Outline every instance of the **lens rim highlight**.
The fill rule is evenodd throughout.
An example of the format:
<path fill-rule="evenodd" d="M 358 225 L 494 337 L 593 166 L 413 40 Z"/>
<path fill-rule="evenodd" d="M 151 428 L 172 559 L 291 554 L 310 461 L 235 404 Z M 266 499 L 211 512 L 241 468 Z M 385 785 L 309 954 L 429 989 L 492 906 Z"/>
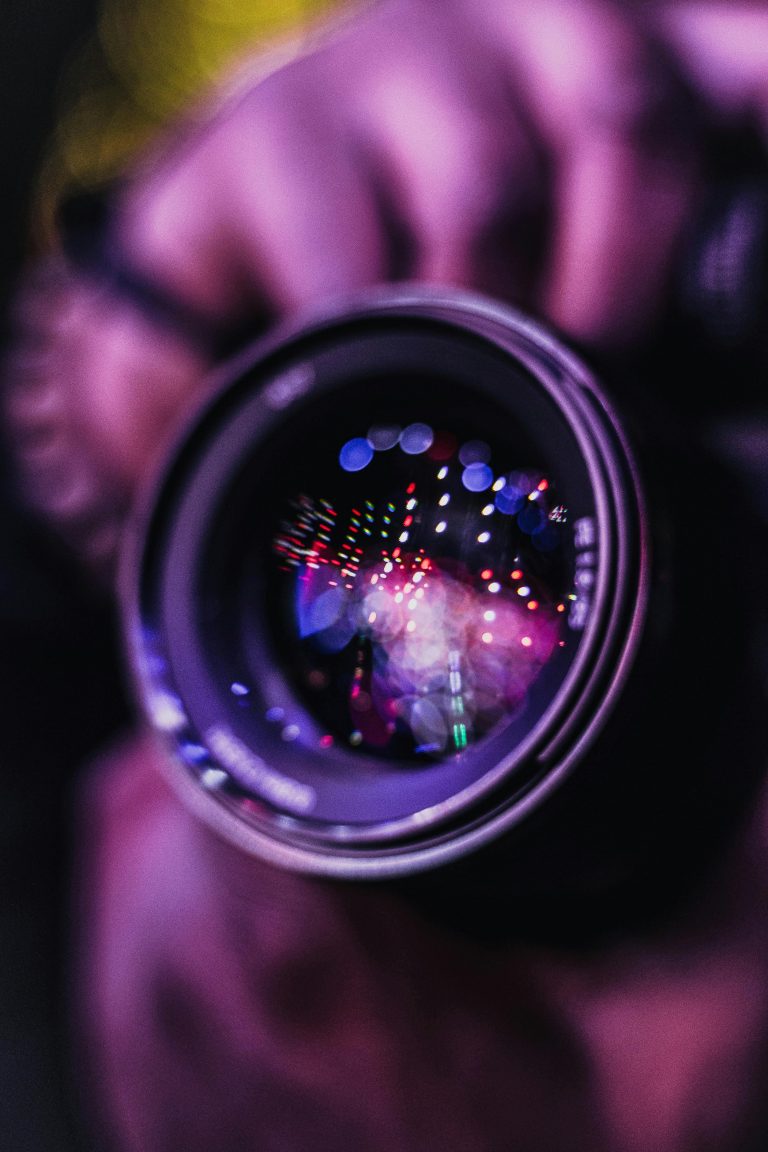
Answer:
<path fill-rule="evenodd" d="M 151 700 L 161 685 L 173 693 L 182 651 L 167 657 L 160 618 L 173 612 L 173 592 L 159 605 L 157 581 L 172 504 L 184 490 L 197 455 L 215 425 L 217 439 L 237 424 L 239 406 L 254 388 L 253 377 L 267 365 L 270 380 L 298 360 L 306 364 L 308 345 L 317 340 L 326 347 L 350 325 L 374 318 L 395 328 L 403 321 L 437 323 L 458 335 L 469 332 L 526 367 L 566 414 L 590 473 L 602 545 L 585 650 L 529 747 L 519 747 L 486 772 L 478 782 L 437 805 L 425 804 L 406 818 L 355 828 L 314 822 L 298 787 L 294 812 L 278 812 L 221 788 L 207 789 L 203 778 L 212 765 L 191 764 L 183 751 L 186 745 L 202 746 L 183 727 L 164 735 L 183 769 L 171 774 L 199 812 L 249 850 L 292 868 L 332 875 L 396 875 L 429 867 L 467 852 L 496 837 L 540 804 L 572 770 L 611 710 L 636 649 L 647 596 L 644 501 L 624 435 L 587 369 L 545 331 L 513 311 L 469 294 L 443 294 L 420 290 L 376 295 L 296 330 L 286 331 L 240 358 L 230 369 L 231 377 L 192 428 L 166 472 L 133 540 L 137 541 L 129 569 L 142 571 L 139 583 L 131 578 L 127 610 L 129 646 L 141 696 L 151 714 Z M 249 769 L 274 795 L 291 790 L 292 777 L 252 748 Z M 532 770 L 524 788 L 504 791 L 523 759 Z M 230 762 L 213 766 L 228 774 L 241 754 L 234 743 L 227 754 Z M 174 588 L 188 586 L 189 575 L 180 575 Z"/>

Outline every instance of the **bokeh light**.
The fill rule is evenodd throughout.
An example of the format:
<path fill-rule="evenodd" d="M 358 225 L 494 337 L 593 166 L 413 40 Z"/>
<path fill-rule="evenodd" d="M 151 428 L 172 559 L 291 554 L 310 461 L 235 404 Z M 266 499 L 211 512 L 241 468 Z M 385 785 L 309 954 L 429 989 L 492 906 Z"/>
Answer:
<path fill-rule="evenodd" d="M 323 465 L 313 471 L 316 490 L 295 495 L 272 543 L 281 578 L 285 630 L 293 637 L 293 674 L 318 721 L 317 748 L 344 746 L 378 754 L 438 758 L 459 754 L 523 710 L 540 673 L 560 651 L 568 632 L 562 606 L 573 582 L 562 549 L 567 512 L 550 477 L 540 471 L 509 468 L 514 461 L 498 459 L 486 441 L 466 440 L 423 421 L 389 422 L 369 426 L 366 435 L 349 435 L 337 449 L 338 468 Z M 429 449 L 434 443 L 453 444 L 450 456 L 436 470 Z M 535 548 L 535 538 L 548 531 L 549 554 Z"/>

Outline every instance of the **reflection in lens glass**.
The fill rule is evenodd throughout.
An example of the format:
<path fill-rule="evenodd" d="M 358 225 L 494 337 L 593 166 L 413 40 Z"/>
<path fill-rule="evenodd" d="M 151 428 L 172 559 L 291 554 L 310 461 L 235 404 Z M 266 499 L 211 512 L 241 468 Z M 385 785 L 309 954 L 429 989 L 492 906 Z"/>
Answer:
<path fill-rule="evenodd" d="M 482 492 L 491 487 L 494 479 L 493 471 L 487 464 L 478 462 L 469 464 L 464 470 L 462 474 L 462 483 L 466 489 L 472 492 Z"/>
<path fill-rule="evenodd" d="M 395 759 L 437 759 L 460 753 L 504 722 L 523 713 L 536 680 L 564 646 L 567 629 L 563 607 L 569 591 L 564 527 L 569 519 L 552 478 L 513 459 L 497 459 L 485 441 L 462 442 L 455 433 L 419 421 L 399 426 L 388 422 L 372 426 L 365 437 L 349 437 L 336 455 L 341 470 L 323 466 L 313 471 L 312 487 L 291 495 L 272 545 L 281 607 L 280 650 L 290 652 L 289 675 L 321 727 L 320 747 L 334 743 Z M 437 467 L 430 448 L 450 445 L 450 455 Z"/>
<path fill-rule="evenodd" d="M 368 432 L 367 439 L 372 448 L 378 451 L 385 451 L 391 449 L 398 443 L 401 433 L 401 429 L 398 425 L 386 424 L 372 426 Z"/>
<path fill-rule="evenodd" d="M 467 467 L 473 464 L 487 464 L 491 458 L 491 451 L 490 447 L 486 442 L 479 440 L 471 440 L 462 445 L 459 451 L 459 459 L 462 464 Z"/>
<path fill-rule="evenodd" d="M 432 445 L 434 438 L 434 432 L 429 425 L 422 423 L 413 423 L 404 429 L 400 437 L 400 448 L 409 455 L 417 455 L 427 451 Z"/>
<path fill-rule="evenodd" d="M 373 456 L 373 449 L 367 439 L 358 437 L 350 440 L 343 445 L 339 454 L 339 461 L 343 469 L 348 472 L 360 471 L 369 464 Z"/>

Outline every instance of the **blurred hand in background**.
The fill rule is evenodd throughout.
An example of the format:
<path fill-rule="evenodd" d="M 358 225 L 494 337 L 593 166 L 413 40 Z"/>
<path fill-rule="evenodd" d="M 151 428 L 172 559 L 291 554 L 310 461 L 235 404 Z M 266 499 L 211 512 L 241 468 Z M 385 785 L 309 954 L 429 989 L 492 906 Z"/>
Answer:
<path fill-rule="evenodd" d="M 42 393 L 56 375 L 56 397 L 38 405 L 41 420 L 54 409 L 60 452 L 36 452 L 27 468 L 31 501 L 47 507 L 83 548 L 103 557 L 115 550 L 113 519 L 204 378 L 210 357 L 189 339 L 189 329 L 248 327 L 381 280 L 411 278 L 473 287 L 522 305 L 577 339 L 599 346 L 642 338 L 665 306 L 669 273 L 706 178 L 710 128 L 741 127 L 748 118 L 764 132 L 766 107 L 761 54 L 766 10 L 759 5 L 630 5 L 599 2 L 450 4 L 389 0 L 362 11 L 283 68 L 251 63 L 170 126 L 114 192 L 107 246 L 120 265 L 190 315 L 183 336 L 106 283 L 54 264 L 44 288 L 34 284 L 21 319 L 38 354 L 50 348 L 56 370 L 39 369 L 35 385 Z M 29 421 L 37 399 L 22 368 L 16 395 L 22 423 Z"/>
<path fill-rule="evenodd" d="M 247 68 L 168 128 L 113 194 L 106 249 L 146 295 L 114 293 L 109 283 L 55 258 L 21 297 L 22 349 L 39 348 L 32 380 L 20 354 L 9 401 L 31 494 L 96 563 L 112 557 L 120 515 L 166 438 L 203 392 L 211 354 L 190 337 L 291 315 L 375 283 L 404 278 L 474 288 L 520 305 L 594 349 L 641 344 L 664 314 L 672 268 L 706 185 L 712 141 L 749 123 L 758 139 L 768 126 L 768 8 L 754 4 L 629 5 L 595 0 L 485 3 L 387 0 L 346 21 L 289 63 L 253 81 Z M 117 1147 L 146 1150 L 271 1149 L 578 1148 L 635 1150 L 745 1149 L 759 1135 L 767 1030 L 762 813 L 702 904 L 660 935 L 581 956 L 526 945 L 490 955 L 478 944 L 440 937 L 382 892 L 355 892 L 280 875 L 212 842 L 160 783 L 151 743 L 134 743 L 115 755 L 89 796 L 82 1012 Z M 36 420 L 60 433 L 48 455 L 27 451 Z"/>

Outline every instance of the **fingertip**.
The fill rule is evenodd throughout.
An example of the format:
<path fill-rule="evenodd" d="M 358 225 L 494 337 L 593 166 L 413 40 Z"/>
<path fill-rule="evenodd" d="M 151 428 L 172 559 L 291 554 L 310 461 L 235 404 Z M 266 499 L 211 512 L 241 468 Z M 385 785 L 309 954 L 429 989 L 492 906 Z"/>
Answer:
<path fill-rule="evenodd" d="M 667 303 L 671 276 L 695 198 L 696 181 L 689 165 L 644 156 L 627 142 L 592 142 L 571 156 L 559 173 L 555 201 L 555 218 L 548 272 L 543 289 L 542 309 L 560 329 L 580 341 L 601 346 L 626 345 L 646 334 Z"/>

